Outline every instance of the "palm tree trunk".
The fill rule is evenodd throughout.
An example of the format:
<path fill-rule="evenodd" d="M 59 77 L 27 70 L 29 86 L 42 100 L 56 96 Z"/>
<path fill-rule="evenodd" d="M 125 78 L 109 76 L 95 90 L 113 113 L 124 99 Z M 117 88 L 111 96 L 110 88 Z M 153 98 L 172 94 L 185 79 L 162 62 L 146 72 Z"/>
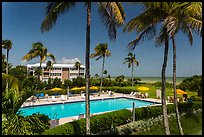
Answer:
<path fill-rule="evenodd" d="M 132 64 L 132 88 L 133 86 L 133 62 Z"/>
<path fill-rule="evenodd" d="M 80 77 L 80 67 L 78 67 L 78 77 Z"/>
<path fill-rule="evenodd" d="M 9 62 L 8 64 L 9 58 L 9 50 L 7 48 L 7 58 L 6 56 L 7 60 L 6 69 L 6 73 L 8 76 L 8 66 Z M 6 93 L 8 90 L 8 80 L 6 80 Z"/>
<path fill-rule="evenodd" d="M 173 82 L 174 96 L 174 102 L 176 113 L 177 122 L 180 133 L 182 136 L 184 134 L 183 131 L 180 120 L 180 117 L 178 109 L 177 97 L 176 88 L 176 45 L 174 37 L 172 37 L 173 49 Z"/>
<path fill-rule="evenodd" d="M 90 17 L 91 13 L 91 2 L 88 2 L 87 5 L 87 20 L 86 35 L 86 62 L 85 60 L 86 64 L 86 75 L 85 73 L 86 79 L 86 135 L 90 135 L 90 104 L 89 95 L 90 79 L 90 71 L 89 73 L 90 69 L 89 59 L 90 53 L 90 23 L 91 15 Z"/>
<path fill-rule="evenodd" d="M 100 96 L 102 89 L 103 77 L 104 67 L 105 61 L 105 57 L 103 57 L 102 69 L 101 80 L 100 89 L 99 96 Z"/>
<path fill-rule="evenodd" d="M 169 45 L 168 40 L 168 38 L 166 38 L 165 43 L 164 59 L 164 60 L 162 68 L 162 106 L 163 116 L 164 130 L 166 135 L 170 135 L 170 132 L 169 125 L 167 112 L 166 101 L 166 97 L 165 93 L 166 83 L 165 73 L 167 64 L 168 50 Z"/>

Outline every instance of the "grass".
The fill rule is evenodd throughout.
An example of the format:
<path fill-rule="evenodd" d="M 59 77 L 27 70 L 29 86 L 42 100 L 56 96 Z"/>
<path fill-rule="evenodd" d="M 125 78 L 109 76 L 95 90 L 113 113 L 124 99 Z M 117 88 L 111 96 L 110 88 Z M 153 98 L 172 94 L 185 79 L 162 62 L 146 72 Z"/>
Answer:
<path fill-rule="evenodd" d="M 181 117 L 181 122 L 184 133 L 184 135 L 202 135 L 202 112 L 199 112 L 195 114 L 189 114 L 182 116 Z M 150 127 L 150 130 L 144 132 L 136 133 L 131 134 L 133 135 L 165 135 L 163 128 L 162 121 L 161 123 Z M 171 118 L 173 119 L 169 119 L 169 121 L 170 131 L 171 135 L 180 135 L 179 132 L 176 120 L 176 118 Z"/>
<path fill-rule="evenodd" d="M 136 89 L 141 86 L 144 86 L 149 88 L 149 90 L 147 91 L 139 91 L 142 93 L 148 93 L 149 94 L 149 98 L 156 98 L 156 90 L 159 89 L 161 90 L 161 88 L 156 87 L 152 84 L 150 83 L 147 83 L 143 84 L 138 84 L 133 87 L 132 86 L 128 86 L 125 88 L 129 88 L 132 89 L 132 88 Z M 174 93 L 173 88 L 171 88 L 167 87 L 166 90 L 166 97 L 169 96 L 174 96 Z M 192 92 L 188 91 L 187 94 L 188 92 L 188 97 L 193 96 L 197 96 L 197 92 Z M 182 95 L 177 95 L 177 97 L 182 97 Z"/>

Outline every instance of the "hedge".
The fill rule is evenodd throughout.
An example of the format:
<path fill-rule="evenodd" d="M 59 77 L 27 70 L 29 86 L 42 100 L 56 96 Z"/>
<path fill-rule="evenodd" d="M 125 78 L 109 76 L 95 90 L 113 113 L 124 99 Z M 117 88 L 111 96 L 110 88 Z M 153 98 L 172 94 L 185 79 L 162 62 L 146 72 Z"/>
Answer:
<path fill-rule="evenodd" d="M 125 124 L 131 121 L 131 115 L 132 117 L 131 111 L 130 111 L 126 109 L 122 109 L 124 110 L 120 110 L 102 114 L 91 116 L 90 121 L 91 121 L 90 125 L 90 129 L 92 133 L 93 134 L 106 130 L 110 129 L 112 125 L 113 126 L 117 126 Z M 44 135 L 85 135 L 86 130 L 85 127 L 86 123 L 85 122 L 85 118 L 83 119 L 77 120 L 61 125 L 51 129 L 44 132 Z"/>
<path fill-rule="evenodd" d="M 94 134 L 105 131 L 117 126 L 123 125 L 130 122 L 132 118 L 132 114 L 130 110 L 125 109 L 106 113 L 93 116 L 91 116 L 90 121 L 91 119 L 90 127 L 91 133 Z M 81 119 L 68 123 L 64 124 L 48 130 L 43 133 L 46 135 L 85 135 L 85 119 Z M 135 115 L 136 121 L 144 119 L 153 118 L 157 117 L 161 115 L 162 115 L 162 107 L 160 106 L 148 106 L 150 107 L 135 108 Z M 198 110 L 196 109 L 202 108 L 202 102 L 193 102 L 191 103 L 178 103 L 179 111 L 182 112 L 188 112 L 194 110 L 192 109 Z M 168 104 L 167 107 L 167 112 L 168 114 L 175 113 L 175 111 L 174 104 Z"/>
<path fill-rule="evenodd" d="M 114 92 L 119 93 L 130 94 L 132 92 L 140 92 L 138 90 L 134 88 L 134 89 L 130 87 L 104 87 L 101 89 L 105 91 L 110 90 Z"/>

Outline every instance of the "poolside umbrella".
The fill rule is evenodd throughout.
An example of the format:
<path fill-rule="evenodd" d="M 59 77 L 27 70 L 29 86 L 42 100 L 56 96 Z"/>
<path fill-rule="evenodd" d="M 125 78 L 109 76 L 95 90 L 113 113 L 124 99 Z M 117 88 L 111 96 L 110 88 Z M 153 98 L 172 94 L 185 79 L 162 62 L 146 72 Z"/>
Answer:
<path fill-rule="evenodd" d="M 81 90 L 81 88 L 79 87 L 75 87 L 70 90 Z"/>
<path fill-rule="evenodd" d="M 63 90 L 61 89 L 63 88 L 55 88 L 51 89 L 51 91 Z"/>
<path fill-rule="evenodd" d="M 90 89 L 93 90 L 98 90 L 98 87 L 94 86 L 91 86 Z"/>
<path fill-rule="evenodd" d="M 146 91 L 150 89 L 148 87 L 140 86 L 142 87 L 138 87 L 138 90 Z"/>
<path fill-rule="evenodd" d="M 177 94 L 186 94 L 188 93 L 180 89 L 176 89 Z"/>
<path fill-rule="evenodd" d="M 84 86 L 80 88 L 82 89 L 80 90 L 85 90 L 85 86 Z"/>

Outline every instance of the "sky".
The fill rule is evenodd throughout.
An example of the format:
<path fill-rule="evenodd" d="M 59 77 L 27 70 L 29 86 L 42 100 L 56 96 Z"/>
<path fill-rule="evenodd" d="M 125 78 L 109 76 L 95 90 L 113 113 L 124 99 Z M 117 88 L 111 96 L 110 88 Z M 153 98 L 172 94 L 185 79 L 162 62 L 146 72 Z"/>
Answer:
<path fill-rule="evenodd" d="M 48 51 L 55 55 L 57 62 L 73 62 L 73 60 L 79 60 L 85 65 L 86 28 L 86 9 L 83 2 L 77 4 L 67 12 L 59 16 L 55 25 L 49 32 L 42 33 L 40 29 L 42 21 L 46 17 L 45 12 L 46 6 L 46 2 L 2 2 L 2 40 L 9 39 L 14 43 L 9 53 L 9 61 L 13 66 L 30 64 L 39 62 L 39 57 L 30 61 L 21 61 L 22 57 L 28 53 L 32 46 L 32 43 L 38 42 L 42 42 L 44 46 L 48 48 Z M 98 13 L 97 12 L 97 4 L 95 1 L 92 5 L 91 14 L 91 38 L 90 53 L 93 53 L 96 45 L 100 43 L 107 43 L 112 56 L 105 59 L 105 70 L 112 76 L 117 76 L 122 75 L 127 76 L 131 76 L 131 69 L 127 67 L 127 64 L 123 64 L 124 58 L 128 56 L 129 51 L 127 48 L 128 43 L 135 39 L 137 36 L 136 32 L 129 33 L 127 32 L 123 32 L 123 27 L 117 28 L 117 37 L 115 41 L 110 41 L 106 27 L 102 23 Z M 178 77 L 189 77 L 195 75 L 202 75 L 202 38 L 201 38 L 194 34 L 193 46 L 190 45 L 186 36 L 181 33 L 178 33 L 175 38 L 177 47 L 177 60 L 176 73 Z M 136 60 L 139 62 L 139 66 L 134 66 L 134 76 L 139 77 L 160 77 L 161 73 L 164 55 L 164 46 L 156 47 L 153 40 L 147 40 L 138 46 L 133 52 L 136 56 Z M 134 5 L 123 3 L 126 16 L 125 24 L 142 12 L 141 7 Z M 92 76 L 96 74 L 101 74 L 102 60 L 90 59 L 90 72 Z M 172 43 L 170 42 L 167 67 L 166 70 L 166 76 L 172 77 L 173 73 L 173 54 Z M 2 49 L 2 53 L 6 55 L 6 50 Z"/>

